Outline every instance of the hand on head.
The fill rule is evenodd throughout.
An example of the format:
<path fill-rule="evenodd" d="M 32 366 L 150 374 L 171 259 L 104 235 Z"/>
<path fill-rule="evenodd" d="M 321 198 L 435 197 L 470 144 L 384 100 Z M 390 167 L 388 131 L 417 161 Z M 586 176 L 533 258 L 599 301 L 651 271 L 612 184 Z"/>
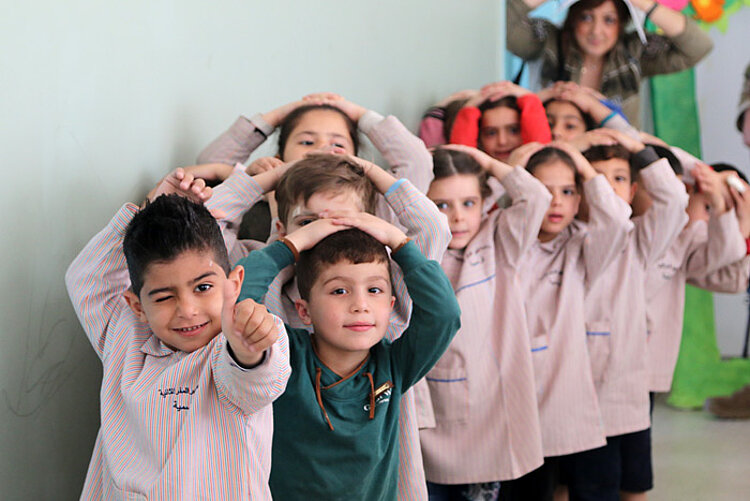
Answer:
<path fill-rule="evenodd" d="M 548 145 L 561 149 L 568 154 L 574 162 L 577 171 L 585 182 L 595 177 L 597 173 L 581 152 L 580 149 L 569 143 L 561 141 L 554 141 Z"/>
<path fill-rule="evenodd" d="M 519 147 L 512 151 L 507 163 L 511 166 L 518 166 L 525 167 L 528 162 L 529 158 L 546 146 L 537 142 L 530 142 Z"/>
<path fill-rule="evenodd" d="M 182 168 L 177 168 L 162 179 L 155 188 L 150 191 L 147 196 L 149 201 L 153 201 L 158 197 L 165 194 L 178 194 L 187 198 L 197 203 L 203 203 L 211 197 L 212 189 L 208 187 L 203 179 L 197 178 L 191 173 Z"/>
<path fill-rule="evenodd" d="M 352 119 L 356 124 L 367 110 L 367 109 L 344 98 L 344 97 L 332 92 L 322 92 L 307 95 L 302 98 L 302 101 L 307 104 L 325 104 L 337 107 Z"/>
<path fill-rule="evenodd" d="M 729 188 L 721 174 L 716 172 L 707 164 L 700 162 L 692 169 L 692 175 L 696 182 L 696 186 L 698 191 L 708 197 L 708 200 L 711 206 L 712 214 L 716 215 L 723 214 L 728 208 L 728 199 L 731 199 Z"/>

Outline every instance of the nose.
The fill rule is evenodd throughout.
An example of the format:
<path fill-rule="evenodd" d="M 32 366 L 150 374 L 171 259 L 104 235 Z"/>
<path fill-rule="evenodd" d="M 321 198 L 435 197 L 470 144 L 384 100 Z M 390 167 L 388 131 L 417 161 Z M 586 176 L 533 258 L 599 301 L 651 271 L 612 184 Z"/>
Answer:
<path fill-rule="evenodd" d="M 561 124 L 558 123 L 551 127 L 551 129 L 553 140 L 558 140 L 563 139 L 563 128 Z"/>
<path fill-rule="evenodd" d="M 498 146 L 504 146 L 509 143 L 510 133 L 505 128 L 501 128 L 498 132 L 498 133 L 496 137 L 496 142 Z"/>
<path fill-rule="evenodd" d="M 463 212 L 460 208 L 453 208 L 450 213 L 449 216 L 450 216 L 450 220 L 454 222 L 459 222 L 463 221 L 464 217 L 464 213 Z"/>
<path fill-rule="evenodd" d="M 558 206 L 561 204 L 562 200 L 561 194 L 553 190 L 552 195 L 552 199 L 550 203 L 550 206 Z"/>
<path fill-rule="evenodd" d="M 358 291 L 352 293 L 350 306 L 352 312 L 358 313 L 365 312 L 369 312 L 369 303 L 367 295 L 365 291 Z"/>
<path fill-rule="evenodd" d="M 197 305 L 197 301 L 192 297 L 179 297 L 177 304 L 177 315 L 183 318 L 190 318 L 196 315 L 198 311 Z"/>

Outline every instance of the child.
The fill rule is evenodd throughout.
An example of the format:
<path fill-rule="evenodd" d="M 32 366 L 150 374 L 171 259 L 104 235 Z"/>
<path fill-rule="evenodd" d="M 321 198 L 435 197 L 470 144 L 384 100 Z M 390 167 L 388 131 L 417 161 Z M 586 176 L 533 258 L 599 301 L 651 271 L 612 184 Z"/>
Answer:
<path fill-rule="evenodd" d="M 618 142 L 614 145 L 597 145 L 596 137 L 584 154 L 595 170 L 606 177 L 616 194 L 627 203 L 631 203 L 636 189 L 647 191 L 653 203 L 646 213 L 633 219 L 634 226 L 628 236 L 627 247 L 596 281 L 590 282 L 586 295 L 585 308 L 589 357 L 607 442 L 606 446 L 570 455 L 560 462 L 569 489 L 570 499 L 619 499 L 621 493 L 643 493 L 653 487 L 651 467 L 649 402 L 648 393 L 645 281 L 647 269 L 657 261 L 672 244 L 686 222 L 687 193 L 666 159 L 660 159 L 652 148 L 621 133 L 601 131 Z"/>
<path fill-rule="evenodd" d="M 649 388 L 651 392 L 666 392 L 670 390 L 681 339 L 686 283 L 722 292 L 732 291 L 726 284 L 745 284 L 743 259 L 747 253 L 746 239 L 750 236 L 750 191 L 740 195 L 734 188 L 726 188 L 724 177 L 704 164 L 696 164 L 691 173 L 696 182 L 696 186 L 688 185 L 690 198 L 687 210 L 689 221 L 667 253 L 652 267 L 647 276 L 646 293 L 648 332 L 648 355 L 650 379 Z M 724 191 L 730 195 L 736 209 L 727 204 Z M 648 200 L 641 207 L 648 207 Z"/>
<path fill-rule="evenodd" d="M 338 155 L 314 155 L 291 166 L 287 165 L 251 176 L 247 174 L 242 166 L 238 166 L 227 180 L 216 188 L 214 196 L 208 203 L 209 207 L 226 212 L 226 217 L 219 221 L 232 259 L 241 259 L 252 249 L 266 246 L 257 242 L 237 241 L 237 227 L 243 213 L 266 192 L 275 189 L 279 207 L 278 235 L 282 237 L 303 224 L 316 219 L 323 210 L 360 211 L 376 212 L 403 227 L 428 259 L 441 259 L 450 239 L 450 231 L 446 220 L 430 200 L 405 179 L 396 180 L 393 176 L 376 165 L 357 158 Z M 418 436 L 417 420 L 412 391 L 404 396 L 401 415 L 403 434 L 400 440 L 402 462 L 401 480 L 399 484 L 399 499 L 425 499 L 427 495 Z M 294 268 L 290 267 L 277 276 L 264 300 L 264 304 L 273 312 L 295 327 L 305 328 L 296 315 L 294 301 L 299 295 L 294 277 Z M 405 287 L 401 270 L 393 266 L 393 287 L 397 298 L 387 335 L 388 340 L 395 340 L 406 328 L 411 311 L 411 301 Z M 407 160 L 398 158 L 408 149 L 398 148 L 388 157 L 394 162 L 405 164 Z M 394 146 L 405 142 L 393 140 Z"/>
<path fill-rule="evenodd" d="M 461 144 L 479 148 L 500 161 L 507 161 L 512 151 L 522 144 L 533 142 L 548 143 L 551 137 L 543 107 L 538 97 L 526 89 L 507 81 L 503 81 L 487 85 L 463 103 L 455 118 L 448 136 L 448 142 L 452 144 Z M 420 135 L 427 144 L 435 145 L 437 139 Z M 436 128 L 424 123 L 420 130 L 425 133 Z M 425 120 L 439 120 L 430 115 Z"/>
<path fill-rule="evenodd" d="M 75 309 L 92 344 L 103 363 L 100 428 L 81 499 L 159 498 L 200 499 L 271 499 L 268 485 L 272 429 L 271 403 L 283 392 L 290 374 L 287 338 L 280 321 L 250 299 L 236 304 L 244 272 L 243 267 L 230 268 L 220 231 L 209 211 L 198 204 L 210 197 L 210 189 L 179 169 L 163 181 L 142 210 L 132 204 L 125 204 L 105 228 L 93 238 L 67 270 L 66 283 Z"/>
<path fill-rule="evenodd" d="M 342 213 L 331 219 L 319 219 L 299 228 L 264 249 L 251 252 L 241 263 L 258 273 L 246 275 L 241 296 L 261 300 L 276 276 L 297 260 L 297 277 L 300 295 L 295 304 L 300 320 L 314 329 L 311 335 L 307 330 L 289 327 L 293 373 L 285 393 L 274 405 L 275 430 L 271 487 L 274 499 L 349 499 L 366 500 L 395 499 L 397 494 L 399 407 L 403 394 L 431 368 L 446 348 L 460 324 L 460 312 L 449 282 L 437 262 L 427 260 L 401 230 L 367 213 Z M 414 305 L 408 327 L 397 340 L 390 342 L 383 339 L 389 327 L 393 303 L 388 256 L 384 244 L 392 249 L 391 255 L 403 271 L 406 284 Z M 344 227 L 361 228 L 348 230 L 338 231 Z"/>
<path fill-rule="evenodd" d="M 558 457 L 603 446 L 605 439 L 586 344 L 584 306 L 585 285 L 594 282 L 625 248 L 632 225 L 629 219 L 631 209 L 614 192 L 604 176 L 597 173 L 579 152 L 564 142 L 555 147 L 544 148 L 529 158 L 526 168 L 547 187 L 553 197 L 536 241 L 522 261 L 519 272 L 524 294 L 542 432 L 542 441 L 545 463 L 541 468 L 519 479 L 504 483 L 501 492 L 507 488 L 518 499 L 550 499 L 555 488 Z M 584 179 L 583 187 L 589 209 L 589 223 L 574 220 L 580 200 L 578 176 Z"/>
<path fill-rule="evenodd" d="M 431 499 L 496 499 L 500 481 L 517 478 L 539 467 L 543 459 L 532 363 L 522 295 L 516 275 L 519 260 L 536 239 L 551 197 L 547 189 L 521 167 L 512 168 L 474 148 L 452 145 L 434 152 L 434 179 L 427 194 L 448 218 L 453 237 L 441 264 L 450 279 L 462 310 L 462 328 L 438 363 L 426 376 L 430 400 L 419 403 L 434 408 L 436 427 L 421 430 L 420 435 Z M 501 181 L 512 201 L 512 207 L 483 214 L 483 199 L 490 195 L 486 181 L 488 173 Z"/>

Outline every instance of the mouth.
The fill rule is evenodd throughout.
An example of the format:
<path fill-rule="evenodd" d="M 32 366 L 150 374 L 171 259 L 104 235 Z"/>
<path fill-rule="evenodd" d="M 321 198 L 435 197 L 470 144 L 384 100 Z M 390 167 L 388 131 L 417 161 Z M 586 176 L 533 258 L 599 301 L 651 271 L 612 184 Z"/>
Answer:
<path fill-rule="evenodd" d="M 461 230 L 459 231 L 451 231 L 452 237 L 455 238 L 459 238 L 467 235 L 468 233 L 469 232 L 465 230 Z"/>
<path fill-rule="evenodd" d="M 548 221 L 554 223 L 558 223 L 562 221 L 564 217 L 560 214 L 549 214 L 547 217 Z"/>
<path fill-rule="evenodd" d="M 356 332 L 364 332 L 370 330 L 376 326 L 372 323 L 362 322 L 354 322 L 356 323 L 348 324 L 344 325 L 345 328 Z"/>
<path fill-rule="evenodd" d="M 183 336 L 190 337 L 195 336 L 199 334 L 205 330 L 209 323 L 208 321 L 204 322 L 204 323 L 186 327 L 172 328 L 173 331 Z"/>

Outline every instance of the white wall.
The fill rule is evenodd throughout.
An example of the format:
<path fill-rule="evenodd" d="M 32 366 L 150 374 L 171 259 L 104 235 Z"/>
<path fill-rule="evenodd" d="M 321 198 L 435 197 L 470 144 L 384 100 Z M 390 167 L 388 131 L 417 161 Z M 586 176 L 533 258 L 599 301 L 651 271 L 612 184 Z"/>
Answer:
<path fill-rule="evenodd" d="M 715 44 L 714 51 L 696 69 L 696 83 L 701 125 L 703 159 L 710 163 L 722 161 L 735 165 L 750 176 L 750 150 L 745 146 L 735 125 L 737 108 L 745 66 L 750 63 L 750 30 L 750 8 L 743 8 L 731 17 L 726 35 L 715 29 L 710 32 Z M 748 306 L 745 294 L 730 295 L 716 294 L 714 298 L 717 336 L 721 353 L 727 356 L 736 356 L 741 354 L 748 315 Z"/>
<path fill-rule="evenodd" d="M 193 162 L 199 150 L 240 115 L 264 111 L 313 91 L 333 90 L 379 112 L 396 114 L 414 129 L 421 111 L 432 101 L 456 89 L 476 86 L 500 78 L 503 68 L 501 2 L 434 0 L 359 2 L 331 0 L 317 4 L 290 1 L 224 0 L 209 3 L 192 0 L 137 0 L 117 2 L 31 0 L 4 4 L 0 25 L 0 155 L 3 177 L 0 282 L 4 287 L 0 304 L 0 483 L 3 499 L 73 499 L 79 494 L 98 425 L 98 393 L 101 369 L 73 313 L 63 283 L 64 270 L 86 241 L 98 231 L 124 201 L 140 201 L 146 190 L 171 168 Z"/>

